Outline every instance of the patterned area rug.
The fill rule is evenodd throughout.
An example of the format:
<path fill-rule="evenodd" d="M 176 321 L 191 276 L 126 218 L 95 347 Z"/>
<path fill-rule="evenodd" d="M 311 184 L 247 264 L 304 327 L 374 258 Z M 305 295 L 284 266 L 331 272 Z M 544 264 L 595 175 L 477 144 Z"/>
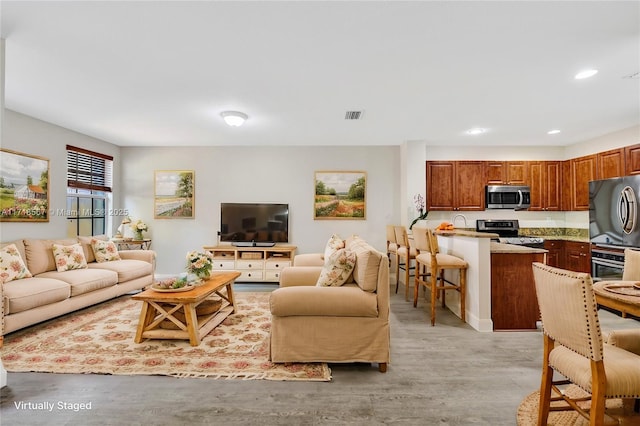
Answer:
<path fill-rule="evenodd" d="M 640 414 L 633 412 L 631 408 L 624 409 L 620 399 L 609 399 L 606 404 L 606 414 L 613 423 L 622 426 L 640 426 Z M 535 391 L 527 396 L 522 402 L 518 408 L 517 415 L 517 426 L 533 426 L 537 425 L 539 398 L 539 391 Z M 588 426 L 590 422 L 574 411 L 558 411 L 551 412 L 548 418 L 548 426 Z M 565 389 L 565 394 L 573 398 L 578 397 L 590 395 L 578 387 L 574 385 L 570 385 Z M 590 407 L 590 402 L 579 403 L 583 409 Z M 562 405 L 562 402 L 557 402 L 556 405 Z"/>
<path fill-rule="evenodd" d="M 198 347 L 192 347 L 187 340 L 146 340 L 139 344 L 133 343 L 142 302 L 133 300 L 126 296 L 7 335 L 1 353 L 4 366 L 10 372 L 87 373 L 122 375 L 163 375 L 181 377 L 198 377 L 220 379 L 246 379 L 325 381 L 331 381 L 331 372 L 326 363 L 275 364 L 268 361 L 270 320 L 268 292 L 255 293 L 235 292 L 236 302 L 236 313 L 229 316 L 206 336 Z"/>

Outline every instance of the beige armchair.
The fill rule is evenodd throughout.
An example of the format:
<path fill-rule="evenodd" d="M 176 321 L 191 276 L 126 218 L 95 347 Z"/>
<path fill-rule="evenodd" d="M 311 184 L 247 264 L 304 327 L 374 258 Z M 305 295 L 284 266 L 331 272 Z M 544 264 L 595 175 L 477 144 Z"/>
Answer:
<path fill-rule="evenodd" d="M 573 272 L 551 267 L 540 263 L 533 263 L 533 273 L 543 326 L 543 365 L 540 396 L 538 425 L 546 425 L 549 410 L 575 410 L 588 419 L 590 425 L 603 425 L 605 417 L 605 401 L 609 398 L 621 398 L 627 400 L 640 398 L 640 356 L 630 351 L 603 342 L 591 278 L 589 274 Z M 588 413 L 577 405 L 576 401 L 563 394 L 557 386 L 572 383 L 591 394 L 591 407 Z M 563 400 L 568 405 L 550 408 L 551 402 Z M 568 379 L 553 381 L 554 371 Z M 626 333 L 621 333 L 614 336 L 626 336 Z M 552 397 L 552 390 L 559 396 Z"/>
<path fill-rule="evenodd" d="M 279 288 L 271 293 L 270 304 L 272 319 L 270 341 L 270 359 L 276 363 L 299 362 L 320 362 L 337 363 L 360 362 L 377 363 L 380 371 L 385 372 L 390 359 L 389 302 L 389 261 L 385 254 L 376 250 L 358 237 L 353 237 L 346 240 L 346 249 L 356 252 L 356 261 L 352 279 L 343 285 L 334 287 L 316 287 L 324 263 L 322 254 L 311 254 L 297 255 L 294 259 L 294 265 L 282 270 Z"/>

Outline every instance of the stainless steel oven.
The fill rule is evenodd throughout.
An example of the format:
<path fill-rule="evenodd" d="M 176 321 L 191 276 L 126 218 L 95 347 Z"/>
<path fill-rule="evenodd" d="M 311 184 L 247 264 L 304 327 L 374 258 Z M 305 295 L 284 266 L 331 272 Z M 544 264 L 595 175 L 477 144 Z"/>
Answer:
<path fill-rule="evenodd" d="M 591 274 L 594 281 L 613 280 L 621 280 L 623 275 L 624 265 L 624 252 L 621 248 L 610 246 L 597 245 L 596 247 L 592 248 L 591 254 L 592 264 L 592 272 Z"/>

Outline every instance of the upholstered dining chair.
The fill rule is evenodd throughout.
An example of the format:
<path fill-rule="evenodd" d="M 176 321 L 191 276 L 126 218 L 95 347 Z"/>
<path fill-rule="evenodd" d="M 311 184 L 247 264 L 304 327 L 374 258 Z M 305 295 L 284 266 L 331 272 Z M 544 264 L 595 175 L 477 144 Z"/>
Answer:
<path fill-rule="evenodd" d="M 397 247 L 397 263 L 398 267 L 396 277 L 396 294 L 399 286 L 399 271 L 401 268 L 404 272 L 405 294 L 405 300 L 409 302 L 409 281 L 411 272 L 415 267 L 411 265 L 415 262 L 417 251 L 410 243 L 406 229 L 404 226 L 394 226 Z"/>
<path fill-rule="evenodd" d="M 466 283 L 468 264 L 464 259 L 448 254 L 440 253 L 437 238 L 431 229 L 413 226 L 413 232 L 414 244 L 419 253 L 416 257 L 416 267 L 413 306 L 417 307 L 419 288 L 423 286 L 430 291 L 431 313 L 431 325 L 435 326 L 436 312 L 436 300 L 441 297 L 442 306 L 445 307 L 445 291 L 454 290 L 460 292 L 460 309 L 462 322 L 466 322 Z M 444 270 L 457 269 L 459 273 L 459 280 L 457 284 L 445 280 Z"/>
<path fill-rule="evenodd" d="M 574 410 L 589 420 L 590 425 L 603 425 L 605 420 L 605 403 L 607 398 L 620 398 L 628 400 L 640 398 L 640 356 L 623 348 L 604 343 L 600 327 L 595 297 L 592 287 L 592 280 L 589 274 L 574 272 L 552 267 L 536 262 L 533 266 L 534 281 L 541 314 L 543 333 L 543 363 L 540 396 L 538 425 L 546 426 L 549 411 Z M 557 386 L 572 383 L 591 394 L 591 407 L 588 412 L 577 404 L 578 401 L 566 396 Z M 551 402 L 563 400 L 567 405 L 550 407 Z M 554 381 L 554 371 L 566 379 Z M 558 395 L 552 397 L 552 391 Z"/>
<path fill-rule="evenodd" d="M 398 255 L 397 253 L 398 245 L 396 241 L 395 230 L 395 225 L 387 225 L 386 228 L 387 252 L 387 255 L 389 259 L 389 266 L 394 268 L 395 273 L 396 285 L 396 294 L 398 289 L 398 275 L 399 271 L 398 264 Z"/>

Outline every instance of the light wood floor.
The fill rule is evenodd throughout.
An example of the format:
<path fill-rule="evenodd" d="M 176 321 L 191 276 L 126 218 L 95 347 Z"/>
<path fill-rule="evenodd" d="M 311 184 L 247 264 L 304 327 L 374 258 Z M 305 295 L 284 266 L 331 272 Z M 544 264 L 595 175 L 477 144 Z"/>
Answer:
<path fill-rule="evenodd" d="M 9 373 L 7 386 L 1 390 L 0 425 L 326 425 L 378 425 L 387 424 L 410 425 L 514 425 L 518 405 L 525 396 L 539 387 L 542 336 L 538 331 L 518 332 L 478 333 L 445 309 L 438 308 L 436 327 L 428 324 L 428 304 L 421 303 L 417 309 L 404 300 L 403 287 L 391 300 L 392 357 L 388 372 L 383 374 L 368 364 L 332 364 L 333 382 L 287 382 L 193 379 L 181 379 L 158 376 L 113 376 L 29 373 Z M 45 403 L 91 403 L 91 410 L 74 411 L 55 408 L 51 412 L 17 407 L 20 402 Z M 640 322 L 621 318 L 607 311 L 599 311 L 603 329 L 640 327 Z M 236 285 L 236 291 L 270 291 L 274 285 Z"/>

